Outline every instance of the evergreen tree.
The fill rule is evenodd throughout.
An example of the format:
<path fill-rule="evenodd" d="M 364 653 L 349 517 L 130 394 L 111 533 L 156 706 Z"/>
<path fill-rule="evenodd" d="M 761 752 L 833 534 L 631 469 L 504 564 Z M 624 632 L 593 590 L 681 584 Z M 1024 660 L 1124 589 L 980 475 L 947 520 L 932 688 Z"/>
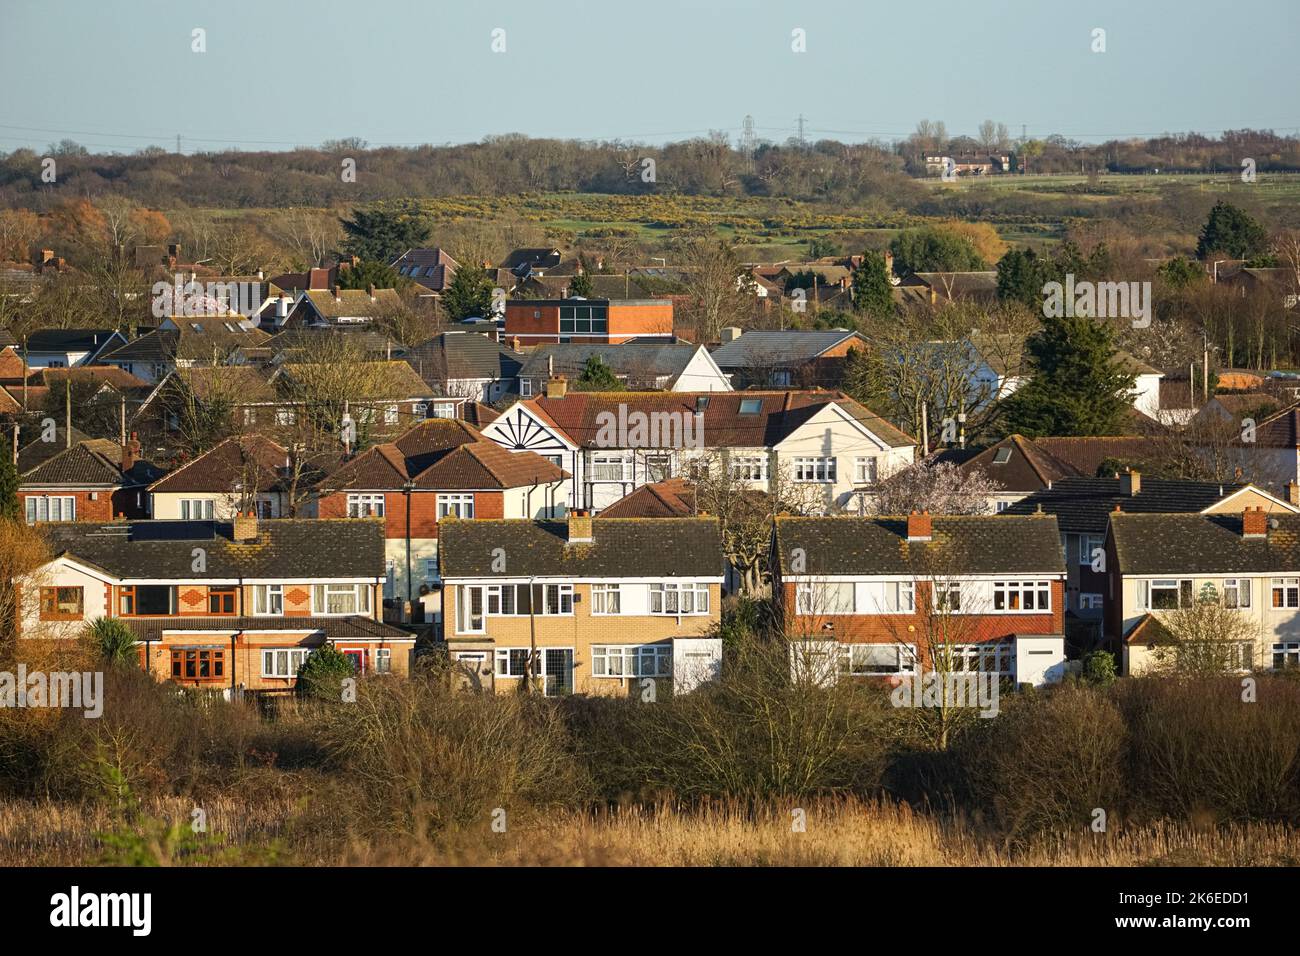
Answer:
<path fill-rule="evenodd" d="M 16 467 L 11 454 L 0 454 L 0 519 L 8 519 L 17 520 L 21 517 L 19 500 L 17 496 L 17 492 L 19 485 L 19 478 Z"/>
<path fill-rule="evenodd" d="M 395 269 L 378 260 L 364 260 L 356 265 L 339 269 L 337 283 L 341 289 L 365 289 L 369 286 L 379 289 L 403 289 L 411 284 L 411 280 L 398 274 Z"/>
<path fill-rule="evenodd" d="M 487 317 L 492 307 L 493 288 L 492 283 L 485 271 L 472 265 L 462 265 L 455 273 L 443 294 L 442 303 L 451 319 L 457 321 L 471 317 Z"/>
<path fill-rule="evenodd" d="M 569 283 L 568 290 L 569 297 L 580 297 L 585 298 L 590 297 L 592 290 L 592 281 L 585 273 L 579 274 L 573 276 Z"/>
<path fill-rule="evenodd" d="M 1093 436 L 1121 434 L 1136 377 L 1117 362 L 1113 328 L 1087 317 L 1044 317 L 1043 327 L 1025 342 L 1033 370 L 1028 381 L 1002 403 L 1007 431 L 1028 436 Z"/>
<path fill-rule="evenodd" d="M 867 251 L 859 268 L 854 271 L 852 278 L 852 297 L 855 310 L 874 317 L 884 317 L 893 311 L 893 299 L 889 273 L 884 255 L 876 252 Z"/>
<path fill-rule="evenodd" d="M 1176 288 L 1180 288 L 1203 281 L 1207 278 L 1205 271 L 1200 265 L 1193 261 L 1182 257 L 1175 257 L 1170 259 L 1157 268 L 1157 275 L 1169 285 Z"/>
<path fill-rule="evenodd" d="M 1049 262 L 1041 258 L 1032 250 L 1011 249 L 996 264 L 998 298 L 1003 301 L 1017 301 L 1036 311 L 1042 309 L 1043 297 L 1043 285 L 1052 278 L 1053 270 Z"/>
<path fill-rule="evenodd" d="M 386 264 L 409 249 L 422 246 L 430 236 L 431 228 L 417 204 L 405 203 L 395 207 L 381 206 L 354 209 L 351 219 L 340 219 L 341 224 L 347 236 L 345 243 L 345 250 L 365 260 L 377 260 Z"/>
<path fill-rule="evenodd" d="M 1200 235 L 1197 248 L 1197 257 L 1203 259 L 1212 253 L 1220 252 L 1239 259 L 1247 259 L 1267 253 L 1269 243 L 1267 231 L 1253 218 L 1237 207 L 1221 200 L 1212 208 Z"/>
<path fill-rule="evenodd" d="M 582 391 L 617 391 L 622 390 L 623 386 L 611 367 L 605 363 L 599 355 L 593 354 L 588 357 L 582 373 L 574 383 L 575 390 Z"/>
<path fill-rule="evenodd" d="M 928 226 L 923 228 L 903 230 L 891 243 L 896 268 L 904 273 L 913 272 L 979 271 L 988 268 L 968 238 L 943 229 Z"/>

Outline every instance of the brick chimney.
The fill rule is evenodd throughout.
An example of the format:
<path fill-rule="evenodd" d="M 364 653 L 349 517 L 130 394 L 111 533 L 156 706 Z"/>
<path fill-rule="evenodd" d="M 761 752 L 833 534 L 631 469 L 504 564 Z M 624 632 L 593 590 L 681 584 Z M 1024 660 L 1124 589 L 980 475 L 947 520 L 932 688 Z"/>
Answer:
<path fill-rule="evenodd" d="M 1268 518 L 1262 507 L 1248 508 L 1243 511 L 1242 538 L 1263 538 L 1267 536 Z"/>
<path fill-rule="evenodd" d="M 1120 484 L 1120 492 L 1122 496 L 1129 497 L 1133 497 L 1139 494 L 1141 489 L 1141 475 L 1139 471 L 1130 468 L 1119 476 Z"/>
<path fill-rule="evenodd" d="M 138 439 L 137 433 L 132 432 L 129 440 L 123 447 L 121 463 L 121 470 L 125 473 L 130 472 L 139 459 L 141 451 L 141 444 Z"/>
<path fill-rule="evenodd" d="M 546 397 L 549 399 L 561 399 L 565 397 L 567 393 L 567 381 L 566 377 L 562 375 L 551 377 L 547 382 L 546 387 Z"/>
<path fill-rule="evenodd" d="M 376 298 L 375 295 L 375 286 L 372 284 L 367 284 L 366 290 L 371 302 L 374 302 Z"/>
<path fill-rule="evenodd" d="M 917 512 L 913 510 L 907 520 L 907 537 L 909 541 L 928 541 L 932 539 L 932 520 L 928 511 Z"/>
<path fill-rule="evenodd" d="M 50 249 L 42 249 L 40 263 L 43 264 L 51 263 L 55 258 L 54 250 Z"/>
<path fill-rule="evenodd" d="M 1300 484 L 1293 480 L 1287 483 L 1286 490 L 1287 499 L 1290 504 L 1300 507 Z"/>
<path fill-rule="evenodd" d="M 339 289 L 337 285 L 331 285 L 329 290 L 336 302 L 340 301 Z"/>
<path fill-rule="evenodd" d="M 593 542 L 593 520 L 589 512 L 583 509 L 574 509 L 569 512 L 567 524 L 567 544 L 589 543 Z"/>
<path fill-rule="evenodd" d="M 236 514 L 233 520 L 233 528 L 232 539 L 238 543 L 247 543 L 256 541 L 258 534 L 258 522 L 255 512 L 241 513 Z"/>

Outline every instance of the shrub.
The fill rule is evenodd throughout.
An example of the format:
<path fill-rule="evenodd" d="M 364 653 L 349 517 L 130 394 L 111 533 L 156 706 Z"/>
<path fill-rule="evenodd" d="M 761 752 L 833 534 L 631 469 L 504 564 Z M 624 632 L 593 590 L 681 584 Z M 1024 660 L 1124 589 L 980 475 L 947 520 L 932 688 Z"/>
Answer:
<path fill-rule="evenodd" d="M 341 701 L 343 681 L 357 676 L 356 667 L 352 659 L 331 645 L 326 644 L 310 653 L 299 671 L 296 686 L 297 693 L 302 697 L 320 700 Z"/>
<path fill-rule="evenodd" d="M 113 666 L 121 666 L 139 661 L 135 645 L 137 641 L 135 634 L 119 619 L 101 617 L 92 622 L 87 629 L 89 638 L 95 650 L 104 662 Z"/>
<path fill-rule="evenodd" d="M 1111 653 L 1101 650 L 1094 650 L 1085 655 L 1082 660 L 1082 676 L 1084 681 L 1092 686 L 1107 687 L 1114 683 L 1117 678 L 1116 666 L 1114 657 Z"/>

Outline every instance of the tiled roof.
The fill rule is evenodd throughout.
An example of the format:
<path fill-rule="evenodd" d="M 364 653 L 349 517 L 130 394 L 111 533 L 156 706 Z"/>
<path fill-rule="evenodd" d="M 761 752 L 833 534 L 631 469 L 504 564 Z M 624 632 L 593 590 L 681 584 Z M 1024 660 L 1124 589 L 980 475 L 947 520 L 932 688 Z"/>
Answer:
<path fill-rule="evenodd" d="M 554 424 L 579 446 L 595 447 L 600 428 L 598 417 L 603 411 L 618 416 L 620 405 L 626 405 L 629 412 L 695 414 L 698 399 L 708 398 L 703 410 L 704 445 L 708 447 L 773 447 L 828 405 L 835 404 L 892 448 L 917 444 L 914 439 L 839 391 L 756 391 L 695 393 L 627 392 L 570 392 L 560 399 L 540 398 L 525 401 L 527 407 L 540 413 L 543 420 Z M 740 410 L 742 402 L 758 402 L 757 412 L 742 414 Z"/>
<path fill-rule="evenodd" d="M 67 431 L 62 424 L 57 424 L 54 433 L 54 440 L 49 442 L 41 440 L 39 431 L 34 432 L 35 437 L 30 440 L 20 449 L 17 464 L 19 474 L 29 471 L 45 461 L 64 451 L 69 447 L 90 439 L 90 436 L 82 432 L 74 426 L 71 430 L 71 441 L 67 441 Z"/>
<path fill-rule="evenodd" d="M 298 361 L 309 360 L 322 349 L 327 350 L 336 343 L 346 346 L 354 346 L 357 350 L 374 357 L 388 359 L 399 357 L 405 352 L 404 347 L 388 336 L 370 328 L 345 326 L 320 328 L 303 327 L 284 330 L 264 340 L 260 347 L 269 350 L 271 356 L 278 357 L 280 361 Z M 251 351 L 246 348 L 242 353 L 248 357 Z"/>
<path fill-rule="evenodd" d="M 165 580 L 263 578 L 282 579 L 364 578 L 373 579 L 382 576 L 384 567 L 384 533 L 382 519 L 282 519 L 260 521 L 255 542 L 233 542 L 229 522 L 159 521 L 96 523 L 88 522 L 50 525 L 47 534 L 52 555 L 67 552 L 119 578 L 153 578 Z M 206 571 L 196 573 L 192 551 L 198 546 L 206 551 Z"/>
<path fill-rule="evenodd" d="M 593 519 L 592 542 L 568 545 L 565 522 L 536 522 L 525 520 L 450 520 L 440 524 L 440 564 L 444 578 L 541 576 L 546 577 L 640 577 L 717 578 L 723 575 L 722 541 L 718 521 L 712 518 L 686 518 L 670 521 L 651 519 L 607 519 L 600 517 Z M 506 572 L 494 571 L 493 549 L 505 549 Z"/>
<path fill-rule="evenodd" d="M 101 347 L 111 337 L 117 334 L 113 329 L 39 329 L 31 332 L 27 337 L 26 346 L 28 352 L 92 352 Z"/>
<path fill-rule="evenodd" d="M 304 293 L 315 309 L 323 318 L 358 317 L 379 317 L 392 310 L 401 308 L 403 304 L 400 295 L 393 289 L 374 289 L 374 299 L 365 289 L 338 289 L 337 294 L 328 290 L 310 290 Z"/>
<path fill-rule="evenodd" d="M 12 380 L 21 383 L 28 370 L 22 359 L 12 346 L 6 346 L 0 352 L 0 381 L 7 381 Z"/>
<path fill-rule="evenodd" d="M 694 487 L 685 479 L 674 478 L 641 486 L 613 504 L 601 511 L 601 518 L 675 518 L 693 516 L 695 509 L 694 503 L 695 495 Z"/>
<path fill-rule="evenodd" d="M 940 574 L 1061 573 L 1065 571 L 1057 523 L 1054 517 L 1044 515 L 1027 517 L 979 516 L 933 516 L 931 542 L 908 542 L 906 517 L 801 517 L 779 516 L 776 520 L 776 544 L 783 573 L 788 575 L 794 549 L 802 549 L 805 574 L 919 574 L 927 571 Z"/>
<path fill-rule="evenodd" d="M 1095 476 L 1100 468 L 1108 459 L 1128 463 L 1143 460 L 1151 451 L 1151 442 L 1145 436 L 1118 436 L 1066 437 L 1041 437 L 1033 440 L 1034 445 L 1057 460 L 1073 468 L 1078 475 Z"/>
<path fill-rule="evenodd" d="M 517 375 L 524 356 L 504 347 L 486 335 L 473 332 L 445 332 L 421 343 L 410 350 L 405 359 L 425 381 L 442 385 L 449 381 L 468 379 L 489 379 L 495 381 L 513 378 Z"/>
<path fill-rule="evenodd" d="M 208 617 L 120 618 L 122 622 L 135 634 L 138 640 L 158 641 L 164 631 L 246 631 L 261 632 L 284 631 L 310 631 L 322 634 L 327 640 L 346 639 L 410 639 L 411 633 L 360 615 L 339 617 L 269 617 L 265 616 L 245 617 L 218 616 Z"/>
<path fill-rule="evenodd" d="M 1063 532 L 1103 533 L 1117 503 L 1125 513 L 1197 513 L 1240 489 L 1244 485 L 1200 482 L 1140 476 L 1139 492 L 1135 495 L 1122 495 L 1120 479 L 1073 477 L 1055 481 L 1049 489 L 1042 489 L 1008 507 L 1000 516 L 1035 514 L 1041 508 L 1042 512 L 1056 516 Z"/>
<path fill-rule="evenodd" d="M 1277 413 L 1271 417 L 1257 424 L 1255 439 L 1257 445 L 1268 447 L 1285 448 L 1290 449 L 1300 447 L 1300 405 L 1293 405 Z"/>
<path fill-rule="evenodd" d="M 129 362 L 171 362 L 177 359 L 212 362 L 219 361 L 237 348 L 263 345 L 270 336 L 259 328 L 246 328 L 240 325 L 241 317 L 234 315 L 223 317 L 173 317 L 178 329 L 157 329 L 103 355 L 101 361 L 114 363 Z"/>
<path fill-rule="evenodd" d="M 289 456 L 287 449 L 272 440 L 259 435 L 247 435 L 228 438 L 206 452 L 174 470 L 149 487 L 148 491 L 156 493 L 197 492 L 231 492 L 237 485 L 251 487 L 260 492 L 272 492 L 286 487 L 282 478 Z"/>
<path fill-rule="evenodd" d="M 350 400 L 375 399 L 399 399 L 433 397 L 429 386 L 408 363 L 402 360 L 380 362 L 376 361 L 352 363 L 349 367 L 355 374 L 356 391 L 350 396 Z M 277 374 L 277 381 L 292 390 L 294 381 L 310 380 L 312 370 L 322 367 L 309 363 L 287 363 L 281 366 Z"/>
<path fill-rule="evenodd" d="M 147 382 L 119 367 L 106 365 L 95 365 L 70 368 L 47 368 L 39 370 L 34 376 L 41 385 L 53 386 L 69 379 L 74 385 L 86 382 L 101 382 L 111 386 L 119 391 L 127 391 L 135 389 L 147 389 L 151 387 Z"/>
<path fill-rule="evenodd" d="M 351 488 L 374 490 L 401 488 L 408 480 L 421 489 L 456 490 L 487 490 L 520 487 L 561 480 L 567 473 L 545 459 L 531 452 L 513 453 L 479 436 L 478 432 L 463 421 L 452 419 L 431 419 L 415 426 L 393 442 L 376 445 L 340 467 L 321 483 L 324 490 Z"/>
<path fill-rule="evenodd" d="M 528 353 L 519 372 L 520 377 L 545 378 L 552 366 L 556 374 L 563 374 L 573 379 L 582 374 L 589 356 L 596 355 L 617 374 L 627 376 L 630 384 L 637 385 L 662 377 L 676 377 L 682 373 L 698 350 L 699 346 L 679 343 L 659 344 L 642 343 L 611 345 L 542 345 Z"/>
<path fill-rule="evenodd" d="M 122 471 L 122 447 L 116 443 L 102 439 L 85 439 L 62 451 L 46 458 L 21 475 L 21 485 L 26 486 L 62 485 L 71 487 L 82 486 L 124 486 L 145 485 L 162 475 L 162 470 L 146 461 L 137 461 L 127 474 Z"/>
<path fill-rule="evenodd" d="M 409 249 L 389 265 L 418 284 L 433 291 L 443 291 L 450 284 L 459 265 L 453 258 L 440 248 L 426 249 Z M 409 272 L 412 267 L 416 269 L 415 273 Z"/>
<path fill-rule="evenodd" d="M 265 372 L 250 366 L 197 366 L 175 370 L 171 379 L 189 388 L 200 401 L 222 400 L 242 404 L 274 403 L 280 398 Z"/>
<path fill-rule="evenodd" d="M 1300 572 L 1300 515 L 1281 513 L 1268 515 L 1268 534 L 1262 538 L 1242 537 L 1242 516 L 1238 514 L 1111 514 L 1111 534 L 1115 544 L 1118 570 L 1123 574 L 1259 574 Z"/>
<path fill-rule="evenodd" d="M 956 450 L 940 453 L 934 460 L 955 462 L 963 471 L 978 473 L 997 483 L 1002 491 L 1015 492 L 1032 492 L 1045 487 L 1050 483 L 1078 473 L 1072 466 L 1056 459 L 1049 453 L 1036 446 L 1034 442 L 1017 434 L 1009 437 L 986 449 L 970 454 Z"/>

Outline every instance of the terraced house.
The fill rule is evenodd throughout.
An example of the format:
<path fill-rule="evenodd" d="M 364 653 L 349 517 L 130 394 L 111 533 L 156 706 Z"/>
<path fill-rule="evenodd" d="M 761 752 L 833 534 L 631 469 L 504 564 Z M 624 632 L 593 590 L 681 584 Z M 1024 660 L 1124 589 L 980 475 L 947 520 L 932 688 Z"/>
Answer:
<path fill-rule="evenodd" d="M 1270 513 L 1259 504 L 1234 514 L 1111 514 L 1107 540 L 1110 596 L 1107 612 L 1107 635 L 1121 648 L 1124 673 L 1134 676 L 1175 665 L 1183 653 L 1212 653 L 1217 662 L 1243 670 L 1300 666 L 1300 515 L 1281 511 Z M 1240 618 L 1240 624 L 1225 632 L 1222 620 L 1214 623 L 1218 633 L 1205 626 L 1188 628 L 1192 621 L 1179 621 L 1179 611 L 1207 601 L 1219 604 Z M 1202 645 L 1211 641 L 1226 642 L 1215 650 Z"/>
<path fill-rule="evenodd" d="M 56 526 L 50 529 L 51 561 L 20 581 L 20 640 L 74 639 L 97 617 L 119 618 L 135 633 L 142 666 L 157 677 L 195 688 L 284 692 L 293 688 L 298 669 L 312 650 L 328 642 L 353 659 L 360 673 L 408 674 L 415 637 L 378 620 L 384 538 L 381 523 L 285 519 L 261 523 L 253 516 L 240 516 L 231 523 L 164 521 L 95 523 Z"/>
<path fill-rule="evenodd" d="M 570 693 L 638 696 L 687 691 L 716 676 L 721 660 L 721 639 L 708 636 L 719 620 L 722 577 L 721 535 L 716 518 L 684 518 L 676 520 L 596 519 L 576 511 L 565 521 L 452 521 L 442 524 L 440 560 L 445 596 L 441 635 L 465 685 L 503 692 L 515 691 L 527 679 L 550 697 Z"/>
<path fill-rule="evenodd" d="M 599 512 L 644 484 L 687 475 L 700 468 L 725 467 L 744 486 L 766 492 L 783 480 L 802 486 L 827 506 L 849 504 L 878 481 L 913 462 L 916 441 L 867 408 L 837 391 L 651 392 L 569 392 L 565 378 L 549 380 L 545 397 L 518 401 L 482 430 L 484 435 L 512 452 L 533 451 L 571 473 L 571 499 L 576 507 Z"/>
<path fill-rule="evenodd" d="M 1035 685 L 1058 682 L 1064 675 L 1064 566 L 1054 517 L 936 516 L 915 513 L 905 517 L 777 517 L 773 537 L 774 597 L 795 664 L 815 665 L 820 677 L 892 677 L 928 672 L 982 671 Z"/>

